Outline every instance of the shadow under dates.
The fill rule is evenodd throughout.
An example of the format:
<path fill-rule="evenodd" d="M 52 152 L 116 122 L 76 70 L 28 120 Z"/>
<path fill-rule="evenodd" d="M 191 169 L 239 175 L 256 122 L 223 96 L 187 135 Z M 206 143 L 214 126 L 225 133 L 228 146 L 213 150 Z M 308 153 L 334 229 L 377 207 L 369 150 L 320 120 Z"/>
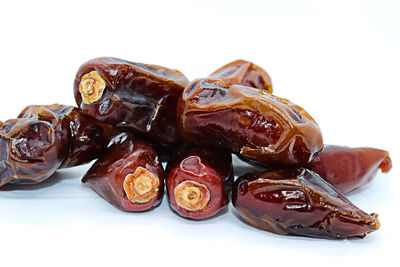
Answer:
<path fill-rule="evenodd" d="M 0 188 L 0 192 L 7 191 L 33 191 L 42 189 L 53 186 L 63 181 L 64 180 L 69 179 L 73 180 L 74 179 L 79 183 L 80 183 L 80 179 L 77 174 L 70 170 L 66 171 L 58 171 L 54 173 L 51 177 L 42 182 L 35 184 L 6 184 L 1 187 Z M 20 195 L 21 198 L 25 198 L 25 196 L 24 195 Z M 31 196 L 26 196 L 26 199 L 27 198 L 31 198 Z"/>
<path fill-rule="evenodd" d="M 190 221 L 194 223 L 195 224 L 200 224 L 201 222 L 205 222 L 210 221 L 216 218 L 228 213 L 229 211 L 229 205 L 223 208 L 217 213 L 207 218 L 201 219 L 194 219 L 189 217 L 185 217 L 176 212 L 171 206 L 169 206 L 170 210 L 180 218 L 183 220 Z M 165 197 L 167 197 L 166 195 Z"/>

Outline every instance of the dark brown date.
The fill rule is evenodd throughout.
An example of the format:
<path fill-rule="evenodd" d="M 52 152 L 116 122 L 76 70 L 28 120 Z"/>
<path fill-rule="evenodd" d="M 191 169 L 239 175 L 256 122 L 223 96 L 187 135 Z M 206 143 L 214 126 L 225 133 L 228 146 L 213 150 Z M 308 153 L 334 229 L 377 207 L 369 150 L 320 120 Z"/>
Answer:
<path fill-rule="evenodd" d="M 19 114 L 18 118 L 28 118 L 37 117 L 40 112 L 45 112 L 51 114 L 64 122 L 64 125 L 68 125 L 69 143 L 69 150 L 68 155 L 60 167 L 61 168 L 71 167 L 87 163 L 94 159 L 98 158 L 105 150 L 111 138 L 112 126 L 88 116 L 83 115 L 79 109 L 75 107 L 56 104 L 51 105 L 31 105 L 27 107 Z"/>
<path fill-rule="evenodd" d="M 208 78 L 196 80 L 186 87 L 178 104 L 177 119 L 180 132 L 183 138 L 190 142 L 200 145 L 212 145 L 227 149 L 242 156 L 269 166 L 304 166 L 317 156 L 323 146 L 321 131 L 315 121 L 305 110 L 285 99 L 274 96 L 265 90 L 231 84 L 221 80 Z"/>
<path fill-rule="evenodd" d="M 82 183 L 87 183 L 90 187 L 102 197 L 118 208 L 125 211 L 143 211 L 148 210 L 160 203 L 163 195 L 164 185 L 164 171 L 156 153 L 154 151 L 151 144 L 145 141 L 134 138 L 131 134 L 126 133 L 122 133 L 113 138 L 111 145 L 103 155 L 95 162 L 82 179 Z"/>
<path fill-rule="evenodd" d="M 167 166 L 167 176 L 166 181 L 169 200 L 171 208 L 183 217 L 199 220 L 208 218 L 216 214 L 229 204 L 229 196 L 233 181 L 232 157 L 230 153 L 212 148 L 204 147 L 197 147 L 186 145 L 179 149 L 171 158 Z"/>
<path fill-rule="evenodd" d="M 378 229 L 380 225 L 376 214 L 368 214 L 358 208 L 332 186 L 315 173 L 303 168 L 286 170 L 286 169 L 264 172 L 253 172 L 240 177 L 234 183 L 232 194 L 232 202 L 238 213 L 245 221 L 256 227 L 279 234 L 289 234 L 323 238 L 334 238 L 343 239 L 353 237 L 362 237 Z"/>
<path fill-rule="evenodd" d="M 82 65 L 76 75 L 74 85 L 74 93 L 77 104 L 85 114 L 117 127 L 132 130 L 150 137 L 155 141 L 167 145 L 175 143 L 179 137 L 176 131 L 176 106 L 179 98 L 188 81 L 184 75 L 178 71 L 158 66 L 131 62 L 114 58 L 104 57 L 91 60 Z"/>
<path fill-rule="evenodd" d="M 269 75 L 265 70 L 251 62 L 243 60 L 237 60 L 223 66 L 215 71 L 209 75 L 209 78 L 221 79 L 230 83 L 240 85 L 252 87 L 260 89 L 264 89 L 272 93 L 272 84 L 271 79 Z"/>
<path fill-rule="evenodd" d="M 0 187 L 6 183 L 19 184 L 31 184 L 38 183 L 50 177 L 68 156 L 69 139 L 68 128 L 67 124 L 53 113 L 46 110 L 38 110 L 36 117 L 30 118 L 23 118 L 10 120 L 0 124 Z"/>
<path fill-rule="evenodd" d="M 346 193 L 366 184 L 370 182 L 376 175 L 379 169 L 385 173 L 391 169 L 392 164 L 388 151 L 372 148 L 363 147 L 359 148 L 352 148 L 343 146 L 325 145 L 322 151 L 317 158 L 307 165 L 307 168 L 316 172 L 324 179 L 341 192 Z"/>

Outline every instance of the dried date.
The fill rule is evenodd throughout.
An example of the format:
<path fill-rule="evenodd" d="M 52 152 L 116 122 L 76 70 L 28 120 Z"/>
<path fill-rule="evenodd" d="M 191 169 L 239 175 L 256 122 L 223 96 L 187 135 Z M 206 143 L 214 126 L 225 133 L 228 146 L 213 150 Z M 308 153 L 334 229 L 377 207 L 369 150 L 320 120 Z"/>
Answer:
<path fill-rule="evenodd" d="M 321 177 L 332 185 L 342 193 L 346 193 L 366 184 L 370 182 L 376 175 L 379 169 L 385 173 L 391 169 L 392 163 L 387 151 L 368 147 L 352 148 L 343 146 L 325 145 L 321 153 L 317 157 L 317 158 L 307 165 L 307 168 L 317 172 Z"/>
<path fill-rule="evenodd" d="M 170 159 L 167 166 L 167 176 L 166 181 L 169 200 L 171 208 L 181 216 L 197 220 L 212 217 L 229 204 L 229 196 L 233 181 L 233 174 L 231 153 L 207 147 L 197 147 L 189 145 L 185 145 L 177 150 L 175 154 Z"/>
<path fill-rule="evenodd" d="M 53 113 L 46 110 L 39 110 L 36 117 L 32 118 L 27 118 L 13 119 L 0 124 L 0 186 L 8 183 L 15 184 L 32 184 L 41 182 L 50 177 L 68 156 L 69 138 L 68 129 L 68 125 Z"/>
<path fill-rule="evenodd" d="M 316 157 L 323 147 L 322 135 L 318 125 L 310 115 L 302 108 L 285 99 L 274 96 L 265 90 L 231 84 L 222 80 L 208 78 L 196 80 L 186 87 L 179 101 L 177 115 L 178 127 L 183 138 L 197 145 L 214 145 L 228 150 L 241 156 L 268 166 L 304 166 Z"/>
<path fill-rule="evenodd" d="M 74 85 L 74 93 L 77 104 L 85 114 L 112 125 L 127 130 L 133 130 L 148 137 L 161 144 L 168 145 L 176 143 L 179 137 L 176 131 L 176 106 L 180 95 L 188 82 L 185 76 L 178 71 L 158 66 L 131 62 L 114 58 L 104 57 L 91 60 L 82 65 L 76 75 Z"/>
<path fill-rule="evenodd" d="M 163 195 L 164 185 L 164 170 L 157 156 L 150 143 L 133 137 L 130 133 L 121 133 L 113 138 L 110 146 L 102 156 L 95 162 L 82 179 L 82 182 L 87 184 L 97 193 L 116 207 L 125 211 L 143 211 L 151 209 L 160 203 Z"/>
<path fill-rule="evenodd" d="M 88 116 L 83 115 L 79 109 L 75 107 L 56 104 L 51 105 L 31 105 L 27 107 L 19 114 L 18 118 L 28 118 L 37 117 L 40 112 L 52 113 L 52 116 L 56 117 L 64 122 L 64 125 L 68 125 L 69 145 L 69 150 L 67 158 L 63 162 L 60 168 L 64 168 L 71 167 L 87 163 L 94 159 L 98 158 L 104 151 L 107 147 L 111 138 L 112 131 L 113 129 L 111 125 L 102 122 Z"/>
<path fill-rule="evenodd" d="M 225 65 L 213 72 L 207 77 L 212 78 L 221 79 L 230 83 L 240 85 L 252 87 L 260 89 L 264 89 L 272 93 L 272 84 L 271 79 L 269 75 L 265 70 L 251 62 L 243 60 L 236 60 Z"/>
<path fill-rule="evenodd" d="M 256 227 L 279 234 L 289 234 L 323 238 L 334 238 L 343 239 L 353 237 L 362 237 L 378 229 L 380 225 L 376 214 L 369 215 L 357 207 L 332 186 L 315 173 L 303 168 L 296 169 L 284 169 L 265 172 L 253 172 L 239 177 L 234 184 L 232 194 L 232 202 L 238 213 L 245 221 Z"/>

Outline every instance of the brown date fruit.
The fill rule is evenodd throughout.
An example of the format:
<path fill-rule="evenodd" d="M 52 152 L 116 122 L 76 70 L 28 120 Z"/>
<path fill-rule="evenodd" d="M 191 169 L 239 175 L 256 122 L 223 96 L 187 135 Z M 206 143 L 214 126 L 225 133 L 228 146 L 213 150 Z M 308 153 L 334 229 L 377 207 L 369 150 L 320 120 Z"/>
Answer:
<path fill-rule="evenodd" d="M 176 131 L 176 106 L 180 95 L 188 82 L 187 78 L 179 71 L 158 66 L 131 62 L 116 58 L 104 57 L 91 60 L 81 66 L 76 75 L 74 85 L 74 93 L 77 104 L 85 114 L 112 125 L 127 130 L 132 130 L 151 138 L 156 142 L 166 145 L 176 143 L 179 137 Z"/>
<path fill-rule="evenodd" d="M 266 90 L 231 84 L 222 80 L 206 78 L 194 81 L 186 87 L 178 103 L 177 115 L 178 127 L 183 138 L 197 145 L 212 145 L 226 149 L 241 156 L 268 166 L 304 166 L 316 157 L 323 147 L 322 136 L 319 126 L 305 110 L 285 99 L 274 96 Z"/>
<path fill-rule="evenodd" d="M 122 133 L 113 138 L 109 147 L 103 155 L 95 162 L 82 179 L 82 183 L 87 183 L 93 190 L 116 207 L 125 211 L 143 211 L 151 209 L 160 203 L 163 195 L 164 185 L 164 171 L 156 153 L 153 149 L 151 143 L 138 139 L 127 133 Z"/>
<path fill-rule="evenodd" d="M 61 168 L 73 167 L 87 163 L 94 159 L 98 158 L 105 150 L 109 143 L 113 129 L 111 125 L 105 123 L 88 116 L 82 114 L 78 108 L 70 106 L 55 104 L 51 105 L 32 105 L 28 106 L 19 114 L 18 118 L 28 118 L 37 117 L 39 113 L 44 111 L 48 113 L 52 113 L 54 117 L 57 117 L 64 122 L 64 124 L 68 126 L 69 136 L 69 150 L 68 155 L 60 167 Z"/>
<path fill-rule="evenodd" d="M 251 62 L 244 60 L 237 60 L 223 66 L 212 73 L 207 77 L 212 78 L 221 79 L 230 83 L 240 85 L 252 87 L 260 89 L 265 89 L 271 93 L 273 92 L 271 79 L 269 75 L 265 70 Z"/>
<path fill-rule="evenodd" d="M 229 152 L 207 147 L 197 147 L 189 145 L 184 145 L 176 151 L 169 161 L 167 167 L 167 176 L 166 181 L 169 200 L 171 208 L 180 215 L 184 217 L 198 220 L 208 218 L 216 214 L 229 204 L 229 196 L 233 181 L 233 177 L 232 158 Z"/>
<path fill-rule="evenodd" d="M 38 183 L 50 177 L 68 156 L 69 139 L 68 128 L 67 124 L 53 113 L 46 110 L 38 110 L 37 117 L 13 119 L 0 124 L 0 186 L 8 183 L 15 184 L 31 184 Z"/>
<path fill-rule="evenodd" d="M 325 145 L 320 154 L 310 163 L 305 167 L 318 173 L 321 177 L 332 185 L 338 190 L 343 193 L 347 193 L 368 183 L 375 177 L 379 169 L 384 173 L 388 172 L 392 166 L 391 160 L 387 151 L 368 147 L 352 148 L 343 146 Z"/>
<path fill-rule="evenodd" d="M 296 169 L 285 169 L 263 172 L 254 172 L 243 175 L 235 181 L 232 192 L 232 202 L 238 213 L 246 222 L 256 227 L 279 234 L 289 234 L 323 238 L 332 238 L 343 239 L 353 237 L 362 237 L 378 229 L 380 225 L 376 214 L 369 215 L 357 207 L 338 191 L 324 180 L 318 174 L 303 168 Z"/>

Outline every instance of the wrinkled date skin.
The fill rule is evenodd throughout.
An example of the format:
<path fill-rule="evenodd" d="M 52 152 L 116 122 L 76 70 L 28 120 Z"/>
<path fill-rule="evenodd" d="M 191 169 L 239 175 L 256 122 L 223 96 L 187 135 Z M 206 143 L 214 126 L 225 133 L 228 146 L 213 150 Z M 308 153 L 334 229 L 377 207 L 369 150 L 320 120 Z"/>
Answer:
<path fill-rule="evenodd" d="M 68 156 L 69 137 L 68 132 L 68 125 L 52 113 L 44 111 L 39 111 L 36 118 L 27 118 L 13 119 L 0 124 L 0 186 L 8 183 L 13 184 L 33 184 L 41 182 L 50 177 Z"/>
<path fill-rule="evenodd" d="M 156 153 L 153 150 L 151 143 L 135 138 L 130 134 L 126 133 L 122 133 L 113 138 L 111 145 L 103 155 L 95 162 L 82 179 L 82 183 L 87 183 L 93 190 L 116 207 L 125 211 L 144 211 L 152 208 L 161 202 L 164 188 L 164 171 Z"/>
<path fill-rule="evenodd" d="M 308 164 L 307 168 L 316 172 L 325 180 L 341 192 L 346 193 L 358 188 L 370 182 L 376 175 L 379 169 L 384 173 L 390 171 L 392 164 L 388 151 L 368 147 L 352 148 L 343 146 L 325 145 L 322 151 L 315 160 Z"/>
<path fill-rule="evenodd" d="M 187 78 L 177 70 L 173 70 L 158 66 L 131 62 L 114 58 L 104 57 L 91 60 L 82 65 L 76 75 L 74 85 L 74 93 L 77 104 L 85 114 L 117 127 L 125 128 L 143 134 L 157 142 L 168 146 L 178 141 L 178 135 L 176 131 L 176 106 L 180 95 L 188 82 Z"/>
<path fill-rule="evenodd" d="M 221 210 L 228 205 L 230 192 L 233 182 L 233 177 L 232 158 L 230 153 L 212 148 L 206 147 L 197 147 L 189 145 L 185 145 L 180 148 L 171 158 L 167 166 L 167 176 L 166 181 L 170 205 L 173 210 L 183 217 L 199 220 L 208 218 L 216 214 Z"/>
<path fill-rule="evenodd" d="M 261 89 L 265 89 L 271 93 L 273 92 L 271 79 L 269 75 L 265 70 L 251 62 L 244 60 L 237 60 L 223 66 L 209 75 L 208 78 L 214 78 L 223 80 L 233 84 L 241 85 Z"/>
<path fill-rule="evenodd" d="M 256 227 L 279 234 L 289 234 L 323 238 L 332 238 L 343 239 L 353 237 L 363 237 L 367 234 L 379 229 L 380 225 L 376 214 L 369 215 L 355 206 L 343 195 L 314 172 L 301 168 L 296 169 L 284 169 L 265 172 L 252 172 L 239 177 L 234 184 L 232 194 L 232 202 L 238 213 L 245 221 Z"/>
<path fill-rule="evenodd" d="M 56 104 L 51 105 L 31 105 L 27 107 L 19 114 L 18 118 L 27 118 L 38 117 L 39 111 L 48 113 L 55 117 L 57 117 L 65 123 L 63 124 L 68 126 L 69 137 L 69 150 L 68 155 L 60 167 L 61 168 L 73 167 L 87 163 L 94 159 L 98 158 L 106 149 L 110 141 L 113 128 L 112 126 L 88 116 L 83 115 L 79 109 L 75 107 Z"/>
<path fill-rule="evenodd" d="M 221 80 L 208 78 L 196 80 L 187 86 L 179 101 L 177 115 L 178 127 L 183 138 L 197 145 L 212 145 L 222 147 L 241 156 L 268 166 L 304 166 L 317 156 L 323 147 L 322 136 L 318 125 L 305 110 L 285 99 L 276 97 L 265 90 L 231 84 Z"/>

